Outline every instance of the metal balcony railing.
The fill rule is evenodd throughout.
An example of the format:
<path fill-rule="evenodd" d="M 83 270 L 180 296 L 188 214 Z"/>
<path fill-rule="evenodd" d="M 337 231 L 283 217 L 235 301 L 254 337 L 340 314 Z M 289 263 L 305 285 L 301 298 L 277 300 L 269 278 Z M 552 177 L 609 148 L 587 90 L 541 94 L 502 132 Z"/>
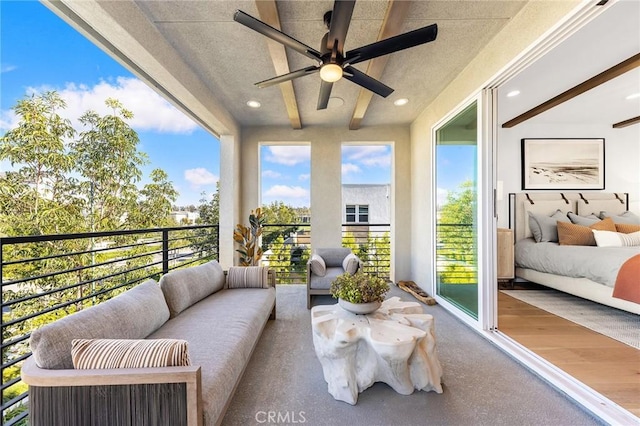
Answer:
<path fill-rule="evenodd" d="M 439 284 L 477 284 L 477 238 L 474 226 L 470 224 L 438 224 L 436 227 L 436 269 Z"/>
<path fill-rule="evenodd" d="M 174 269 L 218 259 L 218 225 L 213 225 L 88 233 L 0 238 L 0 271 L 2 318 L 1 328 L 2 334 L 2 425 L 27 425 L 28 405 L 27 385 L 21 381 L 20 370 L 23 361 L 31 355 L 28 343 L 31 331 L 57 319 L 108 299 L 150 278 L 158 280 L 161 275 Z"/>
<path fill-rule="evenodd" d="M 278 284 L 306 284 L 306 265 L 311 253 L 311 226 L 307 224 L 265 224 L 263 232 L 263 263 L 268 265 L 275 270 Z M 390 224 L 352 224 L 342 224 L 342 246 L 351 248 L 354 253 L 358 255 L 364 264 L 364 272 L 374 274 L 389 279 L 390 275 Z"/>

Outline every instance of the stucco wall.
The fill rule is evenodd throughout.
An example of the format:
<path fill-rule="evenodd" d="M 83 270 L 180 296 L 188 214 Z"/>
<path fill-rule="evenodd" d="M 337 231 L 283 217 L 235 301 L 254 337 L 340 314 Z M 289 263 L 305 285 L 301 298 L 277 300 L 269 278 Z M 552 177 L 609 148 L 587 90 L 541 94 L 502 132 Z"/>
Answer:
<path fill-rule="evenodd" d="M 411 229 L 403 224 L 410 223 L 411 218 L 410 203 L 410 190 L 411 186 L 409 126 L 381 126 L 363 128 L 356 131 L 350 131 L 345 127 L 311 127 L 298 130 L 280 127 L 249 127 L 242 130 L 241 156 L 242 160 L 241 169 L 242 194 L 240 210 L 242 218 L 246 218 L 252 209 L 258 206 L 260 197 L 259 143 L 297 144 L 308 143 L 311 147 L 311 177 L 310 181 L 312 228 L 312 247 L 341 246 L 342 205 L 341 192 L 341 148 L 343 143 L 360 143 L 367 144 L 384 143 L 392 146 L 392 192 L 391 221 L 403 225 L 392 227 L 392 279 L 408 279 L 410 271 L 409 259 L 411 244 Z"/>
<path fill-rule="evenodd" d="M 472 94 L 482 89 L 483 85 L 577 6 L 581 2 L 574 0 L 568 1 L 533 1 L 526 5 L 487 46 L 420 115 L 411 126 L 411 145 L 412 217 L 411 227 L 413 236 L 411 247 L 411 277 L 419 286 L 431 291 L 433 263 L 433 237 L 431 228 L 435 209 L 432 202 L 432 173 L 431 166 L 432 144 L 431 131 L 433 126 Z"/>

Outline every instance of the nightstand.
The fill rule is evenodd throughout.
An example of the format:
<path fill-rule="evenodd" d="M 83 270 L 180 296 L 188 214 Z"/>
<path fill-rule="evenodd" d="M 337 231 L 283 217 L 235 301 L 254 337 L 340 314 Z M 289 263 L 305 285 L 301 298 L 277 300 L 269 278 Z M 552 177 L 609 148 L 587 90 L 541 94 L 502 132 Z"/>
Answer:
<path fill-rule="evenodd" d="M 497 276 L 498 282 L 511 282 L 515 277 L 514 272 L 514 241 L 513 230 L 504 228 L 497 228 Z"/>

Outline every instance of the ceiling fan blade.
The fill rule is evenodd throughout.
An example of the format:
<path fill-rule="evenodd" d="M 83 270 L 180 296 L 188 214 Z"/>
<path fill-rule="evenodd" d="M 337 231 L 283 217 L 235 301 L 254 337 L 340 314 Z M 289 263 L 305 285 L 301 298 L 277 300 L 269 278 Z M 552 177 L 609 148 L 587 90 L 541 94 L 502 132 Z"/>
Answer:
<path fill-rule="evenodd" d="M 355 0 L 336 0 L 332 11 L 329 31 L 329 35 L 327 39 L 327 49 L 331 50 L 333 47 L 335 42 L 337 41 L 337 50 L 341 55 L 343 52 L 344 44 L 350 23 L 355 4 Z"/>
<path fill-rule="evenodd" d="M 311 66 L 303 69 L 298 70 L 285 74 L 269 79 L 256 83 L 254 84 L 259 88 L 264 88 L 268 87 L 300 77 L 318 72 L 320 68 L 319 66 Z"/>
<path fill-rule="evenodd" d="M 389 96 L 394 90 L 381 82 L 373 78 L 353 67 L 349 66 L 345 67 L 343 77 L 354 83 L 359 85 L 385 98 Z"/>
<path fill-rule="evenodd" d="M 332 89 L 333 83 L 322 80 L 320 90 L 317 107 L 317 110 L 322 110 L 327 108 L 328 103 Z"/>
<path fill-rule="evenodd" d="M 263 22 L 239 10 L 234 13 L 234 20 L 239 23 L 276 41 L 312 59 L 321 61 L 321 54 L 316 50 Z"/>
<path fill-rule="evenodd" d="M 359 48 L 354 49 L 346 53 L 345 58 L 345 64 L 354 64 L 388 54 L 430 42 L 436 39 L 437 33 L 437 24 L 434 24 L 412 31 L 382 40 Z"/>

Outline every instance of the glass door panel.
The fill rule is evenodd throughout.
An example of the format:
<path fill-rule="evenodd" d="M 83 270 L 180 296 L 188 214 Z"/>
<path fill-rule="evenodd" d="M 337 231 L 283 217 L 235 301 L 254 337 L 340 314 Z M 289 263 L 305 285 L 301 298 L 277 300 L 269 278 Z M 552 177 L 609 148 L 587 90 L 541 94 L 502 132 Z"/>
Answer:
<path fill-rule="evenodd" d="M 435 181 L 438 197 L 436 205 L 436 293 L 475 319 L 478 320 L 478 198 L 478 112 L 477 101 L 473 103 L 436 130 L 435 163 Z"/>

